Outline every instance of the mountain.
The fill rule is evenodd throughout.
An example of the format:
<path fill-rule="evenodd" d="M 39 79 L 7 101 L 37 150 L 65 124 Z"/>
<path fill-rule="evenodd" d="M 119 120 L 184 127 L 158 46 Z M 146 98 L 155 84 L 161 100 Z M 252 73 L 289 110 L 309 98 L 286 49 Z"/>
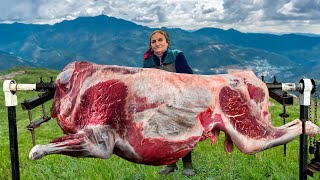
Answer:
<path fill-rule="evenodd" d="M 31 66 L 31 64 L 27 63 L 22 60 L 22 58 L 14 56 L 10 53 L 2 51 L 0 51 L 0 71 L 3 70 L 4 70 L 17 66 Z"/>
<path fill-rule="evenodd" d="M 132 66 L 139 66 L 143 63 L 140 60 L 144 50 L 147 46 L 146 41 L 151 30 L 127 21 L 105 16 L 98 16 L 93 18 L 87 17 L 82 17 L 72 21 L 64 21 L 54 25 L 41 28 L 33 28 L 34 25 L 30 26 L 26 24 L 25 32 L 21 34 L 19 39 L 11 39 L 7 41 L 2 41 L 2 35 L 6 37 L 5 33 L 0 35 L 0 50 L 13 52 L 17 56 L 23 57 L 24 60 L 31 63 L 37 67 L 48 67 L 56 69 L 62 69 L 68 62 L 76 60 L 87 60 L 104 64 L 112 64 Z M 7 28 L 9 32 L 7 32 L 8 36 L 14 30 Z M 15 26 L 23 26 L 23 24 L 12 24 Z M 24 28 L 18 27 L 19 30 Z M 0 29 L 3 29 L 0 24 Z M 33 31 L 29 31 L 31 28 Z"/>
<path fill-rule="evenodd" d="M 296 33 L 294 34 L 300 35 L 312 37 L 320 37 L 320 34 L 304 33 Z"/>
<path fill-rule="evenodd" d="M 0 24 L 0 54 L 1 62 L 11 62 L 21 63 L 36 67 L 45 67 L 60 70 L 68 63 L 75 60 L 86 60 L 102 64 L 110 64 L 141 67 L 143 54 L 147 50 L 149 43 L 149 34 L 156 29 L 141 26 L 131 22 L 103 15 L 93 17 L 80 17 L 74 20 L 66 21 L 52 25 L 41 25 L 14 23 L 15 24 Z M 162 28 L 169 32 L 171 43 L 171 49 L 177 48 L 183 51 L 195 73 L 206 74 L 225 73 L 229 68 L 252 69 L 258 76 L 263 75 L 270 79 L 275 75 L 283 81 L 298 81 L 299 78 L 307 76 L 319 80 L 320 77 L 319 73 L 310 73 L 310 70 L 319 72 L 320 37 L 295 34 L 276 35 L 272 34 L 244 33 L 238 31 L 234 29 L 225 30 L 214 28 L 205 28 L 190 32 L 177 28 Z M 0 70 L 8 68 L 7 63 L 1 63 Z"/>

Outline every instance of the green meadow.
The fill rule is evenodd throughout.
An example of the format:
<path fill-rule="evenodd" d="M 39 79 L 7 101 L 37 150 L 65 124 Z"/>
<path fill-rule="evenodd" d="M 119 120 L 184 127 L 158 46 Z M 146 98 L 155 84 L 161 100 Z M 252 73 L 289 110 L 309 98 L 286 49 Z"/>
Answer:
<path fill-rule="evenodd" d="M 283 146 L 275 147 L 253 155 L 247 155 L 242 153 L 235 147 L 234 152 L 230 155 L 226 154 L 223 147 L 224 134 L 220 132 L 220 138 L 216 144 L 211 145 L 209 140 L 199 143 L 193 151 L 193 162 L 197 176 L 191 177 L 186 177 L 181 175 L 182 165 L 181 159 L 178 163 L 179 170 L 166 176 L 162 176 L 157 173 L 162 167 L 160 166 L 150 166 L 133 163 L 113 155 L 108 160 L 92 158 L 76 158 L 60 155 L 51 155 L 35 161 L 29 160 L 29 152 L 33 146 L 30 132 L 26 127 L 29 123 L 28 115 L 27 111 L 23 111 L 20 104 L 26 99 L 30 99 L 37 96 L 39 92 L 18 92 L 17 120 L 20 172 L 20 178 L 25 180 L 34 179 L 40 180 L 43 179 L 49 180 L 58 179 L 87 179 L 101 180 L 110 179 L 206 179 L 223 180 L 228 179 L 232 180 L 241 179 L 277 179 L 281 180 L 290 179 L 299 179 L 299 137 L 287 144 L 286 156 L 284 156 L 284 150 Z M 8 126 L 7 109 L 4 102 L 4 94 L 1 90 L 0 101 L 0 154 L 2 159 L 0 165 L 0 179 L 11 179 L 11 164 L 10 160 Z M 50 76 L 56 77 L 59 72 L 47 69 L 27 68 L 15 68 L 4 72 L 0 72 L 0 76 L 13 72 L 19 71 L 24 73 L 18 75 L 13 78 L 17 83 L 38 83 L 41 76 L 45 82 L 50 81 Z M 55 138 L 63 136 L 62 132 L 57 124 L 56 119 L 52 119 L 35 130 L 37 144 L 46 144 Z M 272 100 L 270 100 L 276 104 L 268 109 L 272 115 L 272 125 L 279 126 L 283 125 L 283 121 L 279 116 L 283 109 L 281 105 Z M 299 104 L 295 101 L 295 105 L 286 107 L 290 117 L 286 120 L 288 122 L 299 117 Z M 41 115 L 41 110 L 39 106 L 38 108 L 32 110 L 33 119 L 38 119 Z M 45 104 L 48 113 L 51 106 L 52 100 Z M 320 179 L 319 173 L 312 179 Z M 3 80 L 0 81 L 2 86 Z M 313 157 L 309 155 L 309 159 Z"/>

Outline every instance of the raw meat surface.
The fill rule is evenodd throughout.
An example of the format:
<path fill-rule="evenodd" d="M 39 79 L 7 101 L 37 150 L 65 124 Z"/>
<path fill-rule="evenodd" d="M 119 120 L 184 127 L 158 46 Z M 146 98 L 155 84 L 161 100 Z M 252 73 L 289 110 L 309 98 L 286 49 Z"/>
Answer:
<path fill-rule="evenodd" d="M 37 145 L 30 151 L 30 160 L 38 159 L 49 154 L 62 154 L 77 157 L 86 157 L 109 158 L 113 153 L 132 162 L 153 165 L 160 165 L 173 163 L 193 149 L 199 141 L 210 138 L 213 143 L 217 141 L 220 130 L 226 134 L 224 145 L 227 153 L 232 153 L 234 143 L 242 153 L 252 154 L 278 145 L 287 143 L 302 133 L 302 122 L 298 119 L 280 127 L 275 127 L 271 124 L 270 115 L 268 111 L 268 91 L 266 85 L 250 71 L 243 71 L 230 74 L 214 75 L 179 74 L 156 69 L 147 69 L 93 64 L 88 62 L 72 62 L 64 68 L 57 78 L 56 83 L 57 87 L 52 108 L 52 117 L 57 117 L 59 125 L 66 135 L 57 139 L 46 145 Z M 319 128 L 310 122 L 306 122 L 306 135 L 314 136 L 320 132 Z"/>

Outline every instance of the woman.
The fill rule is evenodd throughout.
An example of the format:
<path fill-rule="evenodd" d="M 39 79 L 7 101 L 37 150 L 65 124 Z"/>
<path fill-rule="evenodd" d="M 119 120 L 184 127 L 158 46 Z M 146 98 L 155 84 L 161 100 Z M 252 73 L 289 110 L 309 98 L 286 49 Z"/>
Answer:
<path fill-rule="evenodd" d="M 150 34 L 150 45 L 148 51 L 144 54 L 144 58 L 143 67 L 146 68 L 155 68 L 178 73 L 183 73 L 194 74 L 191 68 L 188 64 L 186 59 L 182 52 L 178 50 L 169 50 L 170 45 L 169 34 L 162 30 L 157 30 Z M 188 176 L 194 176 L 195 174 L 192 164 L 191 154 L 191 150 L 186 156 L 182 158 L 183 164 L 183 169 L 182 174 Z M 161 171 L 160 169 L 159 174 L 168 174 L 178 169 L 176 163 L 165 166 Z"/>
<path fill-rule="evenodd" d="M 143 67 L 146 68 L 156 68 L 166 70 L 171 72 L 184 73 L 193 74 L 192 70 L 188 64 L 186 59 L 184 55 L 181 51 L 177 50 L 169 50 L 170 44 L 169 36 L 165 31 L 161 30 L 157 30 L 150 34 L 150 45 L 148 50 L 144 55 L 144 60 Z"/>

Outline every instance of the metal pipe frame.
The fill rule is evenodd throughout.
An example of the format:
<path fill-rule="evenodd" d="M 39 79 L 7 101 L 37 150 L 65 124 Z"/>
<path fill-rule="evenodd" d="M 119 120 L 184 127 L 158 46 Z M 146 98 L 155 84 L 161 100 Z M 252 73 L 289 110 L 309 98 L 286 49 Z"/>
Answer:
<path fill-rule="evenodd" d="M 11 166 L 12 180 L 20 180 L 19 160 L 18 147 L 18 142 L 17 140 L 18 138 L 16 120 L 16 114 L 17 98 L 16 91 L 47 91 L 41 99 L 37 99 L 33 101 L 32 100 L 33 104 L 26 106 L 26 109 L 31 109 L 53 98 L 53 96 L 55 89 L 55 85 L 53 82 L 49 83 L 26 84 L 18 84 L 13 80 L 5 80 L 3 84 L 3 89 L 5 96 L 5 105 L 7 106 L 8 112 L 9 139 L 10 143 L 10 150 Z"/>

